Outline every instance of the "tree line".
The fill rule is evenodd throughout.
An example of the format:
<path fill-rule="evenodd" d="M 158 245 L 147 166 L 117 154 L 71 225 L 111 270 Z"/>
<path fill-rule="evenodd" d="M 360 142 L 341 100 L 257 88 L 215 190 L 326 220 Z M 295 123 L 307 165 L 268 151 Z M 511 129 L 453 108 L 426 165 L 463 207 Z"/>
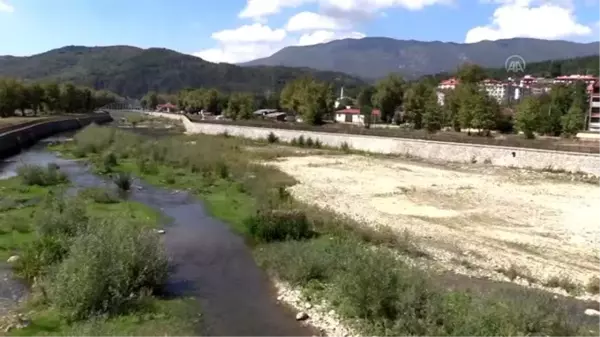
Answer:
<path fill-rule="evenodd" d="M 76 86 L 70 83 L 60 84 L 56 82 L 26 82 L 8 78 L 0 78 L 0 117 L 4 118 L 19 114 L 23 116 L 32 114 L 37 115 L 41 113 L 49 114 L 66 113 L 79 113 L 90 112 L 99 107 L 107 105 L 120 99 L 119 96 L 111 92 L 104 90 L 97 91 L 89 88 Z"/>
<path fill-rule="evenodd" d="M 369 127 L 374 122 L 405 124 L 416 130 L 424 129 L 430 132 L 435 132 L 444 128 L 459 131 L 463 129 L 475 129 L 479 135 L 489 135 L 491 131 L 512 132 L 515 127 L 529 138 L 535 134 L 548 135 L 571 135 L 584 128 L 587 99 L 584 82 L 573 85 L 554 85 L 549 94 L 525 97 L 515 109 L 509 109 L 490 96 L 480 84 L 487 76 L 485 69 L 473 64 L 465 64 L 456 73 L 459 83 L 455 89 L 447 91 L 440 97 L 436 83 L 427 78 L 414 82 L 406 82 L 400 75 L 392 74 L 372 85 L 363 87 L 354 98 L 346 98 L 339 102 L 342 107 L 348 105 L 358 108 L 364 117 L 365 127 Z M 308 76 L 303 76 L 285 84 L 281 92 L 269 92 L 258 94 L 241 92 L 225 93 L 212 88 L 185 89 L 174 95 L 159 94 L 155 92 L 148 93 L 141 101 L 145 108 L 155 109 L 158 104 L 171 102 L 190 114 L 202 110 L 223 115 L 234 120 L 254 118 L 252 112 L 258 109 L 279 109 L 297 114 L 307 123 L 317 125 L 334 118 L 337 88 L 330 83 L 320 81 Z M 374 117 L 373 109 L 377 109 L 381 112 Z"/>

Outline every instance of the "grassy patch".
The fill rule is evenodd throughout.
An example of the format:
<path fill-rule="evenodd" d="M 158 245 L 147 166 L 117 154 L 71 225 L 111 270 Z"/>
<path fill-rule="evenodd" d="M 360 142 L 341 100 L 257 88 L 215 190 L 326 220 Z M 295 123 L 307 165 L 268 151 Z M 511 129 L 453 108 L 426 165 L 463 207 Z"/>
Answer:
<path fill-rule="evenodd" d="M 21 258 L 14 264 L 15 274 L 33 286 L 31 298 L 25 309 L 33 324 L 24 329 L 10 331 L 15 335 L 190 335 L 197 334 L 198 310 L 194 301 L 181 299 L 165 300 L 153 296 L 155 291 L 160 291 L 167 278 L 167 261 L 157 234 L 153 231 L 163 220 L 160 213 L 144 205 L 122 199 L 115 191 L 96 188 L 80 190 L 76 196 L 64 197 L 63 180 L 57 180 L 57 184 L 28 184 L 32 181 L 26 174 L 0 182 L 3 207 L 0 211 L 0 258 L 17 255 Z M 46 168 L 27 167 L 28 172 L 45 172 Z"/>
<path fill-rule="evenodd" d="M 69 323 L 60 317 L 54 309 L 31 307 L 30 314 L 33 323 L 26 328 L 12 331 L 9 335 L 18 336 L 166 336 L 171 335 L 178 336 L 194 335 L 198 333 L 197 328 L 201 323 L 197 301 L 184 299 L 172 300 L 162 300 L 155 299 L 148 301 L 143 309 L 136 312 L 116 317 L 98 317 L 94 319 L 82 322 Z"/>
<path fill-rule="evenodd" d="M 106 153 L 113 152 L 118 160 L 114 171 L 132 173 L 153 184 L 189 190 L 205 201 L 212 214 L 230 223 L 235 230 L 253 240 L 256 261 L 271 274 L 304 289 L 306 294 L 317 299 L 326 299 L 350 322 L 355 322 L 362 333 L 370 335 L 566 335 L 589 334 L 589 330 L 571 323 L 564 308 L 551 303 L 552 297 L 533 293 L 520 297 L 511 297 L 495 292 L 479 296 L 463 291 L 457 292 L 438 287 L 432 280 L 433 276 L 405 264 L 397 258 L 399 253 L 421 258 L 427 257 L 408 233 L 400 234 L 385 228 L 374 230 L 335 214 L 299 203 L 292 198 L 286 189 L 296 181 L 278 170 L 256 163 L 262 158 L 252 151 L 246 151 L 249 141 L 232 137 L 203 135 L 171 137 L 158 140 L 126 132 L 89 127 L 77 135 L 74 143 L 63 151 L 82 154 L 99 168 Z M 296 145 L 307 146 L 307 138 L 295 139 Z"/>

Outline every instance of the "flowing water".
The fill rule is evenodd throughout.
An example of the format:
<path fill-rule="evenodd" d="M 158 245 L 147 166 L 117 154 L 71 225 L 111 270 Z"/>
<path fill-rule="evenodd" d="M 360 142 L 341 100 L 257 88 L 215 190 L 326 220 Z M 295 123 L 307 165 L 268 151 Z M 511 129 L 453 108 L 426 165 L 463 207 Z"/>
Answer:
<path fill-rule="evenodd" d="M 298 323 L 292 312 L 276 301 L 274 290 L 266 274 L 255 264 L 250 251 L 242 238 L 230 231 L 227 225 L 209 216 L 201 203 L 186 192 L 172 191 L 149 185 L 136 179 L 129 195 L 130 200 L 140 202 L 161 211 L 169 220 L 165 224 L 164 244 L 172 264 L 172 273 L 166 289 L 170 296 L 193 296 L 199 300 L 203 317 L 202 328 L 198 333 L 212 335 L 265 336 L 270 335 L 307 336 L 314 335 L 315 331 Z M 112 182 L 91 173 L 82 162 L 62 159 L 45 149 L 47 143 L 61 138 L 50 138 L 26 151 L 0 163 L 0 178 L 15 176 L 18 167 L 24 164 L 45 165 L 52 162 L 58 164 L 61 170 L 68 175 L 72 184 L 78 188 L 106 186 L 113 186 Z M 0 287 L 2 297 L 21 298 L 24 289 L 11 280 L 5 269 L 0 269 L 0 276 L 8 278 Z"/>

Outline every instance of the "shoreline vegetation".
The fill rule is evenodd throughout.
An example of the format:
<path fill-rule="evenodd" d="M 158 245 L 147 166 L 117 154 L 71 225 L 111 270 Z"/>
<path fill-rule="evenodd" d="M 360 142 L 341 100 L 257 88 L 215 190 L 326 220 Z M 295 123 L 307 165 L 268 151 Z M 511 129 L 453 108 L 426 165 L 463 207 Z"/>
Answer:
<path fill-rule="evenodd" d="M 85 188 L 72 197 L 65 193 L 70 184 L 67 176 L 53 163 L 46 167 L 24 165 L 18 171 L 18 176 L 0 181 L 0 257 L 11 262 L 16 277 L 29 286 L 30 292 L 22 305 L 0 318 L 0 334 L 17 335 L 186 335 L 195 334 L 196 301 L 185 299 L 166 299 L 152 295 L 161 292 L 167 273 L 167 261 L 159 236 L 154 232 L 161 219 L 160 213 L 141 204 L 123 199 L 123 186 Z"/>
<path fill-rule="evenodd" d="M 187 190 L 205 202 L 212 215 L 227 222 L 235 232 L 245 237 L 253 249 L 256 262 L 274 278 L 301 290 L 302 296 L 312 303 L 326 302 L 327 308 L 335 311 L 352 330 L 365 335 L 592 335 L 597 334 L 597 324 L 589 325 L 578 321 L 550 294 L 523 290 L 519 297 L 492 290 L 483 294 L 460 290 L 450 290 L 436 282 L 436 276 L 402 261 L 403 256 L 427 258 L 408 233 L 398 235 L 385 228 L 375 230 L 330 212 L 300 203 L 293 199 L 286 189 L 296 183 L 290 176 L 260 162 L 288 155 L 293 155 L 294 151 L 248 151 L 246 146 L 258 143 L 232 137 L 202 135 L 153 138 L 118 129 L 91 125 L 77 134 L 73 142 L 57 145 L 52 148 L 66 156 L 89 160 L 97 174 L 125 173 L 134 175 L 152 184 Z"/>

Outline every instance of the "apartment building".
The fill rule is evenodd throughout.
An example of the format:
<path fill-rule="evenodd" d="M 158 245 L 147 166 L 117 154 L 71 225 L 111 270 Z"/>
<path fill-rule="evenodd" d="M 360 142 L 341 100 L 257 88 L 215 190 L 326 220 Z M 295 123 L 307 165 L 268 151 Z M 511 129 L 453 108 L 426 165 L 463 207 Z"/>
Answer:
<path fill-rule="evenodd" d="M 588 118 L 588 131 L 600 132 L 600 81 L 596 80 L 596 81 L 588 86 L 589 103 Z"/>

